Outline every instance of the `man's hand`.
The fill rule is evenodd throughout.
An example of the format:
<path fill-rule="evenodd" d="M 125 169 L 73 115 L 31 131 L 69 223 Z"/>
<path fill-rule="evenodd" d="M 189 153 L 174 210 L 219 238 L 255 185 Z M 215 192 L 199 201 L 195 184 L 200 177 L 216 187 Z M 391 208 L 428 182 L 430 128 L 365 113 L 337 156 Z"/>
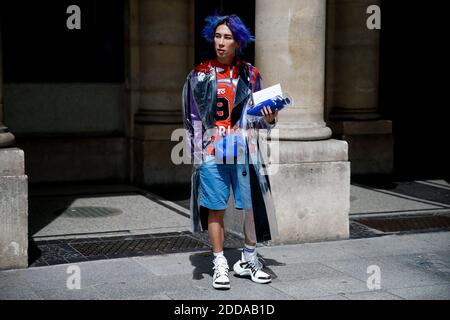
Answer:
<path fill-rule="evenodd" d="M 277 108 L 273 114 L 270 107 L 265 107 L 261 110 L 262 116 L 263 114 L 265 118 L 268 123 L 273 124 L 273 123 L 276 119 L 278 114 L 278 112 Z"/>

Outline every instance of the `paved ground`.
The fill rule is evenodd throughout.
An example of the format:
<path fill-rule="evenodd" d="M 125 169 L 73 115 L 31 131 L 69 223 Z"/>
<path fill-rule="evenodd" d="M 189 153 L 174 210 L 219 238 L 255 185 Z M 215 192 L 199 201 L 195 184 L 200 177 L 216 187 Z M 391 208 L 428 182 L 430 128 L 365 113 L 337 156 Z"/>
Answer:
<path fill-rule="evenodd" d="M 217 291 L 211 287 L 211 258 L 209 252 L 188 253 L 104 260 L 0 272 L 0 299 L 191 299 L 196 300 L 219 299 L 263 299 L 271 300 L 284 299 L 430 299 L 450 299 L 450 232 L 440 232 L 403 235 L 396 235 L 373 238 L 259 248 L 259 253 L 264 259 L 268 270 L 274 277 L 272 284 L 262 285 L 256 284 L 247 279 L 236 278 L 231 271 L 232 288 L 228 291 Z M 68 289 L 67 284 L 74 276 L 69 266 L 79 266 L 81 289 Z M 224 252 L 230 262 L 236 261 L 240 252 L 236 249 L 231 249 Z M 373 281 L 378 271 L 380 276 L 379 282 Z"/>
<path fill-rule="evenodd" d="M 132 186 L 126 185 L 81 185 L 30 187 L 29 202 L 30 235 L 36 240 L 97 236 L 97 234 L 108 235 L 145 234 L 168 232 L 180 232 L 190 230 L 188 192 L 184 190 L 156 190 L 160 195 Z M 375 183 L 352 183 L 351 187 L 350 210 L 350 217 L 357 217 L 399 214 L 421 214 L 450 213 L 450 184 L 444 180 L 425 180 L 427 181 L 392 182 L 379 184 Z M 111 210 L 112 214 L 88 218 L 71 214 L 70 208 L 102 207 L 106 210 Z"/>
<path fill-rule="evenodd" d="M 71 185 L 67 186 L 43 186 L 30 188 L 29 203 L 29 233 L 35 239 L 52 239 L 66 237 L 91 237 L 96 234 L 115 235 L 131 233 L 136 234 L 142 234 L 168 232 L 177 232 L 189 230 L 189 211 L 175 203 L 164 199 L 137 187 L 126 185 Z M 71 211 L 73 209 L 80 209 L 87 214 L 90 210 L 92 216 L 88 217 Z M 100 208 L 103 212 L 96 210 L 94 208 Z"/>
<path fill-rule="evenodd" d="M 352 223 L 351 228 L 355 233 L 363 234 L 363 238 L 340 241 L 270 247 L 262 245 L 258 250 L 274 279 L 270 285 L 260 285 L 232 276 L 232 289 L 228 291 L 215 291 L 211 285 L 212 265 L 208 248 L 203 251 L 78 262 L 48 266 L 41 266 L 20 270 L 0 271 L 0 299 L 222 299 L 446 299 L 450 299 L 450 232 L 420 233 L 399 235 L 383 233 L 365 238 L 365 230 L 357 231 L 358 224 Z M 30 188 L 30 235 L 37 241 L 63 241 L 67 238 L 86 239 L 95 237 L 158 234 L 166 232 L 186 232 L 189 228 L 187 193 L 170 191 L 166 194 L 156 195 L 132 186 L 116 185 L 79 186 L 53 186 Z M 398 215 L 449 214 L 450 210 L 450 184 L 443 180 L 417 181 L 389 183 L 352 183 L 350 219 Z M 71 214 L 70 210 L 75 207 L 100 207 L 111 208 L 113 214 L 93 213 L 94 217 L 84 217 Z M 79 267 L 81 289 L 68 289 L 67 284 L 73 277 L 71 266 Z M 239 258 L 240 252 L 235 246 L 229 246 L 225 253 L 231 264 Z M 375 279 L 379 273 L 379 287 Z"/>

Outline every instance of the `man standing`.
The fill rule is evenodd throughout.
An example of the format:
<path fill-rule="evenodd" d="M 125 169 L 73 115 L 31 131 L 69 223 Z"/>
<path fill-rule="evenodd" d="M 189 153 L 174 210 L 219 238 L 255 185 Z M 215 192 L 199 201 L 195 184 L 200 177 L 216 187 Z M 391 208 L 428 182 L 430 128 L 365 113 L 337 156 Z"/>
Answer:
<path fill-rule="evenodd" d="M 224 215 L 230 195 L 230 187 L 232 185 L 236 208 L 244 211 L 244 226 L 245 242 L 241 258 L 232 268 L 238 276 L 247 276 L 257 283 L 269 283 L 271 279 L 270 275 L 262 271 L 262 265 L 256 254 L 256 241 L 270 240 L 273 233 L 271 222 L 275 220 L 270 194 L 270 185 L 267 176 L 262 174 L 261 162 L 256 161 L 250 163 L 250 154 L 259 152 L 250 147 L 256 145 L 254 131 L 258 129 L 272 129 L 276 123 L 277 111 L 272 113 L 269 107 L 262 109 L 260 117 L 248 117 L 246 113 L 252 106 L 251 93 L 261 89 L 261 78 L 257 68 L 243 61 L 238 57 L 244 47 L 250 42 L 255 40 L 238 16 L 216 16 L 207 17 L 203 35 L 207 41 L 214 44 L 216 57 L 200 64 L 189 74 L 183 90 L 183 111 L 191 157 L 194 161 L 192 177 L 191 204 L 191 219 L 194 232 L 207 229 L 214 257 L 213 287 L 217 289 L 230 289 L 230 283 L 228 275 L 229 267 L 223 252 L 224 240 Z M 244 161 L 229 163 L 230 154 L 235 161 L 239 152 L 244 155 Z"/>

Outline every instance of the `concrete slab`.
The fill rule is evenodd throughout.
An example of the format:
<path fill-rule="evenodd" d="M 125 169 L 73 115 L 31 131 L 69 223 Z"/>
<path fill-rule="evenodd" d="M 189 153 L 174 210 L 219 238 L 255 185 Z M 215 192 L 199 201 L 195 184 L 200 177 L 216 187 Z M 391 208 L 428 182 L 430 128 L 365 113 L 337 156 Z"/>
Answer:
<path fill-rule="evenodd" d="M 450 250 L 450 232 L 438 232 L 434 233 L 425 233 L 415 234 L 414 238 L 418 240 L 420 240 L 425 241 L 434 245 L 440 249 L 441 250 Z"/>
<path fill-rule="evenodd" d="M 349 276 L 339 276 L 337 277 L 325 277 L 321 278 L 286 282 L 274 282 L 271 286 L 297 299 L 304 299 L 328 296 L 336 295 L 346 293 L 355 293 L 367 291 L 366 283 Z"/>
<path fill-rule="evenodd" d="M 350 202 L 350 215 L 363 214 L 396 213 L 400 214 L 411 211 L 424 211 L 442 209 L 442 206 L 426 203 L 419 200 L 421 199 L 409 199 L 399 194 L 398 195 L 386 193 L 389 190 L 378 189 L 360 186 L 352 184 L 350 191 L 351 195 Z"/>
<path fill-rule="evenodd" d="M 434 252 L 417 254 L 407 255 L 402 255 L 396 256 L 396 261 L 418 270 L 429 273 L 432 273 L 437 275 L 441 275 L 450 279 L 450 251 L 444 251 L 440 252 Z"/>
<path fill-rule="evenodd" d="M 143 296 L 130 298 L 130 300 L 172 300 L 170 297 L 165 294 L 158 294 L 154 295 L 145 295 Z"/>
<path fill-rule="evenodd" d="M 144 267 L 148 269 L 151 273 L 159 276 L 163 275 L 200 274 L 212 274 L 212 256 L 210 252 L 201 252 L 199 253 L 192 253 L 188 256 L 185 254 L 175 254 L 158 256 L 148 257 L 138 257 L 132 258 L 137 262 Z M 228 262 L 231 264 L 232 260 Z"/>
<path fill-rule="evenodd" d="M 155 233 L 179 231 L 187 231 L 190 227 L 189 218 L 169 208 L 163 203 L 159 203 L 139 194 L 115 194 L 95 196 L 82 194 L 57 197 L 35 197 L 30 200 L 30 234 L 34 237 L 43 237 L 76 234 L 89 234 L 125 231 Z M 102 207 L 120 210 L 121 214 L 109 216 L 91 217 L 75 217 L 65 214 L 58 215 L 58 210 L 75 207 Z"/>
<path fill-rule="evenodd" d="M 67 269 L 67 265 L 58 265 L 60 266 L 55 266 L 36 268 L 27 269 L 27 272 L 21 274 L 24 278 L 30 285 L 31 289 L 36 290 L 46 290 L 55 289 L 66 288 L 67 280 L 70 275 L 66 273 Z"/>
<path fill-rule="evenodd" d="M 36 292 L 30 291 L 22 291 L 8 290 L 6 291 L 0 291 L 0 300 L 42 300 L 44 299 L 35 293 Z"/>
<path fill-rule="evenodd" d="M 291 297 L 267 285 L 259 285 L 252 282 L 248 279 L 237 278 L 232 276 L 233 272 L 230 272 L 231 276 L 232 288 L 229 292 L 219 291 L 212 288 L 212 275 L 208 273 L 198 276 L 191 273 L 175 274 L 170 271 L 168 274 L 148 279 L 139 277 L 124 279 L 120 282 L 106 283 L 95 285 L 95 289 L 108 299 L 122 299 L 151 297 L 162 294 L 172 299 L 192 299 L 196 300 L 207 299 L 264 299 L 268 297 L 271 299 L 291 299 Z M 148 264 L 155 261 L 146 260 L 139 259 L 141 263 Z M 185 253 L 185 259 L 189 259 Z M 166 257 L 167 264 L 170 264 Z"/>
<path fill-rule="evenodd" d="M 152 275 L 149 271 L 130 259 L 115 259 L 113 260 L 102 260 L 69 264 L 27 269 L 21 276 L 29 283 L 32 289 L 42 291 L 42 290 L 61 289 L 65 290 L 67 287 L 67 279 L 74 273 L 68 273 L 68 268 L 75 265 L 80 268 L 81 286 L 82 289 L 101 283 L 119 283 L 125 279 L 138 276 L 143 279 L 150 279 Z"/>
<path fill-rule="evenodd" d="M 348 300 L 345 296 L 341 295 L 331 295 L 327 296 L 317 297 L 305 299 L 303 300 L 323 300 L 327 301 L 334 300 Z"/>
<path fill-rule="evenodd" d="M 118 259 L 100 260 L 89 262 L 84 262 L 77 264 L 80 268 L 81 280 L 82 289 L 83 288 L 105 283 L 109 284 L 116 283 L 121 284 L 131 279 L 135 279 L 137 278 L 144 282 L 149 281 L 157 277 L 147 269 L 142 266 L 131 258 L 125 258 L 123 259 Z"/>
<path fill-rule="evenodd" d="M 439 243 L 435 243 L 407 235 L 389 235 L 391 236 L 386 236 L 367 239 L 355 239 L 351 244 L 343 242 L 336 243 L 336 247 L 346 251 L 349 255 L 351 254 L 362 258 L 373 257 L 391 256 L 403 254 L 409 254 L 424 253 L 446 249 Z"/>
<path fill-rule="evenodd" d="M 428 286 L 414 287 L 392 290 L 388 291 L 396 295 L 405 299 L 412 300 L 450 300 L 450 285 L 435 285 L 433 286 Z"/>
<path fill-rule="evenodd" d="M 394 288 L 405 288 L 417 286 L 437 285 L 444 283 L 450 283 L 450 277 L 446 274 L 429 271 L 425 271 L 417 267 L 404 262 L 400 257 L 376 257 L 359 260 L 335 261 L 324 262 L 325 265 L 364 282 L 367 291 L 369 289 L 366 284 L 372 274 L 368 267 L 377 266 L 380 270 L 380 281 L 381 289 L 387 290 Z"/>
<path fill-rule="evenodd" d="M 192 280 L 189 275 L 171 275 L 169 276 L 161 276 L 153 278 L 145 278 L 139 277 L 125 278 L 120 282 L 112 282 L 95 285 L 95 289 L 108 299 L 127 299 L 135 297 L 152 296 L 161 294 L 165 294 L 172 298 L 171 296 L 166 293 L 171 292 L 180 292 L 184 290 L 195 292 L 199 290 L 198 280 Z"/>
<path fill-rule="evenodd" d="M 203 279 L 195 280 L 197 289 L 193 290 L 186 286 L 182 290 L 172 291 L 166 291 L 165 293 L 173 299 L 188 300 L 209 300 L 213 299 L 218 300 L 291 300 L 294 298 L 286 293 L 268 284 L 257 284 L 248 279 L 235 277 L 231 271 L 230 276 L 231 289 L 223 291 L 219 290 L 215 290 L 212 286 L 212 277 L 206 275 Z"/>
<path fill-rule="evenodd" d="M 348 294 L 348 293 L 344 294 L 344 297 L 350 300 L 402 300 L 404 299 L 400 297 L 391 293 L 379 290 L 373 290 L 375 291 L 371 291 L 358 293 L 353 294 L 353 293 Z"/>
<path fill-rule="evenodd" d="M 262 247 L 257 250 L 262 255 L 264 259 L 271 259 L 279 263 L 304 263 L 319 262 L 331 260 L 342 260 L 354 258 L 359 258 L 356 254 L 352 253 L 350 249 L 345 246 L 342 241 L 334 241 L 330 242 L 309 243 L 293 245 L 266 247 Z"/>
<path fill-rule="evenodd" d="M 35 292 L 43 299 L 46 300 L 101 300 L 106 298 L 92 287 L 88 287 L 83 289 L 69 289 L 43 290 L 39 290 Z"/>
<path fill-rule="evenodd" d="M 28 290 L 30 287 L 30 285 L 25 278 L 23 272 L 15 271 L 4 271 L 0 272 L 0 292 L 15 291 L 19 292 L 20 291 Z"/>
<path fill-rule="evenodd" d="M 280 281 L 284 282 L 288 282 L 302 280 L 322 278 L 335 277 L 344 275 L 344 274 L 321 263 L 292 263 L 294 264 L 289 264 L 270 266 L 266 269 L 274 278 L 273 282 L 275 283 Z"/>

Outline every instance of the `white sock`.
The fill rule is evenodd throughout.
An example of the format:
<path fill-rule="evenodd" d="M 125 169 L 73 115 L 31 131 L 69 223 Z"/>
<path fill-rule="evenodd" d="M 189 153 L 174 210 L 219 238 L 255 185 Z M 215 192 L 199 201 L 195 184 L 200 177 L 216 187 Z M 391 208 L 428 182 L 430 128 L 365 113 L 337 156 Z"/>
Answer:
<path fill-rule="evenodd" d="M 223 250 L 219 252 L 213 252 L 214 258 L 215 259 L 217 259 L 219 256 L 224 257 L 224 253 Z"/>
<path fill-rule="evenodd" d="M 256 255 L 256 245 L 254 246 L 252 246 L 245 244 L 243 249 L 244 257 L 245 261 L 249 261 L 253 257 Z"/>

